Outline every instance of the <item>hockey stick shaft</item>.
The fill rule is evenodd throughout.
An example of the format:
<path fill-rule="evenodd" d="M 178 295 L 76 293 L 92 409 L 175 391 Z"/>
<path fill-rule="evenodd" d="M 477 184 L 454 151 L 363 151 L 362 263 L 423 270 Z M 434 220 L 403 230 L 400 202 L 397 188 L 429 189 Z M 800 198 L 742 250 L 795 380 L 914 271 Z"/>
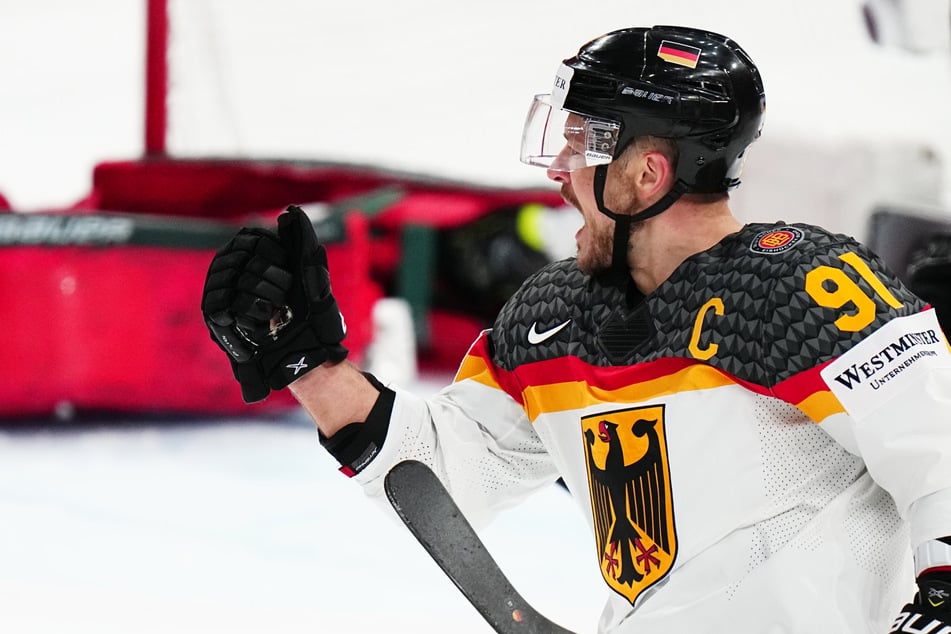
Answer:
<path fill-rule="evenodd" d="M 429 467 L 420 462 L 411 460 L 398 463 L 386 476 L 384 486 L 388 499 L 402 520 L 416 538 L 462 593 L 498 634 L 572 634 L 570 631 L 554 623 L 538 612 L 516 591 L 443 485 Z"/>

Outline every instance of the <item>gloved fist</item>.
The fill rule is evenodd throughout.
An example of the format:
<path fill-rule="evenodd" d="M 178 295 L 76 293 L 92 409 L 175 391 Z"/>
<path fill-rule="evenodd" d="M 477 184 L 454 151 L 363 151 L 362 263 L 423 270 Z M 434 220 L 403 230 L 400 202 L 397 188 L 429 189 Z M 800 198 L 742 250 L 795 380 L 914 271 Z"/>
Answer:
<path fill-rule="evenodd" d="M 278 219 L 278 233 L 262 229 L 243 229 L 214 256 L 206 277 L 202 302 L 202 313 L 213 340 L 228 354 L 234 375 L 241 386 L 243 399 L 248 403 L 264 400 L 271 390 L 281 389 L 327 360 L 340 361 L 349 353 L 342 343 L 346 328 L 331 289 L 325 248 L 319 242 L 308 217 L 299 207 L 291 206 Z"/>
<path fill-rule="evenodd" d="M 890 629 L 890 633 L 907 633 L 932 632 L 936 634 L 951 632 L 951 579 L 947 573 L 927 573 L 918 578 L 919 591 L 915 598 L 914 602 L 904 606 Z"/>

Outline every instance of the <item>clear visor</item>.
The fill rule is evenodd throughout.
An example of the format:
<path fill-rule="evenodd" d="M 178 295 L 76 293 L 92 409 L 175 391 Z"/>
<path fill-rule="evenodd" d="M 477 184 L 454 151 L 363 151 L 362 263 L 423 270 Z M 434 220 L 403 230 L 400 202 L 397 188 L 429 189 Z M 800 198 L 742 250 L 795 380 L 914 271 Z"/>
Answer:
<path fill-rule="evenodd" d="M 587 167 L 610 163 L 613 158 L 620 129 L 619 123 L 613 121 L 588 117 L 552 106 L 550 93 L 535 96 L 527 117 L 522 137 L 520 160 L 524 163 L 554 170 L 568 172 Z"/>

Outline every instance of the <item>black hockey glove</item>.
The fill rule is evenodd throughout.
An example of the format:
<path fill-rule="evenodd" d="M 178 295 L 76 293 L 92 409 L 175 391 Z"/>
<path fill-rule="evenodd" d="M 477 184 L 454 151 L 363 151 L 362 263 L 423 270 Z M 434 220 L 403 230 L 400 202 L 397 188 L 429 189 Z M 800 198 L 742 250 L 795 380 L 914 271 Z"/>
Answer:
<path fill-rule="evenodd" d="M 951 573 L 943 572 L 926 572 L 917 579 L 919 590 L 913 602 L 904 606 L 892 626 L 890 633 L 909 632 L 932 632 L 936 634 L 947 631 L 951 633 Z"/>
<path fill-rule="evenodd" d="M 325 249 L 319 242 L 308 217 L 299 207 L 291 206 L 278 219 L 278 233 L 262 229 L 243 229 L 214 256 L 206 277 L 202 302 L 202 313 L 213 340 L 228 354 L 234 375 L 241 386 L 243 400 L 248 403 L 262 401 L 273 390 L 282 389 L 325 361 L 341 361 L 349 353 L 341 343 L 345 335 L 344 322 L 332 293 Z"/>

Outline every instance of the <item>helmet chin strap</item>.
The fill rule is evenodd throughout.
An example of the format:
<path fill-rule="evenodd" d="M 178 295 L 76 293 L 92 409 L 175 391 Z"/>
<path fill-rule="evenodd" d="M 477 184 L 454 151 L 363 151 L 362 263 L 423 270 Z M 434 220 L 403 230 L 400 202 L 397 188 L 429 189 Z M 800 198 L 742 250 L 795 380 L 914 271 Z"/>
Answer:
<path fill-rule="evenodd" d="M 688 189 L 685 183 L 678 179 L 667 193 L 659 200 L 644 210 L 635 215 L 619 214 L 608 209 L 604 202 L 604 191 L 607 178 L 608 164 L 596 165 L 593 183 L 594 195 L 599 211 L 615 221 L 611 269 L 628 275 L 630 269 L 627 257 L 627 252 L 631 230 L 633 225 L 658 215 L 675 203 Z"/>

